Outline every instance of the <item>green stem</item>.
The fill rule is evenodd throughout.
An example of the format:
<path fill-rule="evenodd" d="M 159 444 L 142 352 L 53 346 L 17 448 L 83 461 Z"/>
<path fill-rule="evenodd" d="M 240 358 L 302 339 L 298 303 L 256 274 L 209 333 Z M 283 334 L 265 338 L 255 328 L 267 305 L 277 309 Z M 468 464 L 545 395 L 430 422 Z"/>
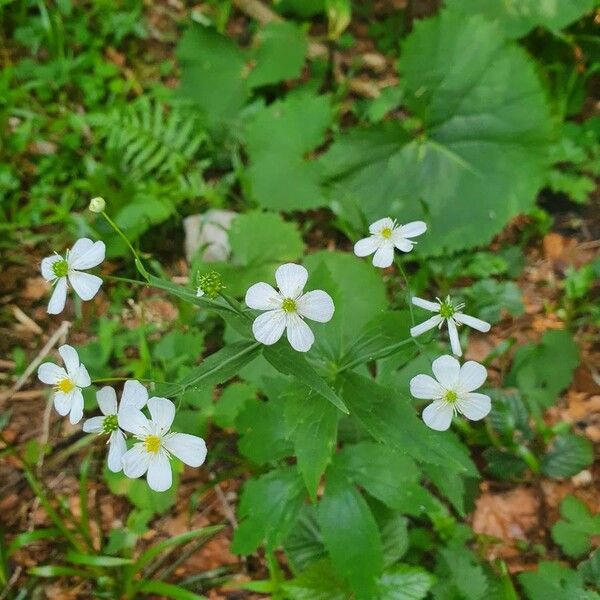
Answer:
<path fill-rule="evenodd" d="M 148 286 L 148 282 L 118 276 L 110 275 L 104 275 L 102 276 L 106 279 L 138 285 Z"/>
<path fill-rule="evenodd" d="M 134 256 L 134 260 L 136 267 L 145 280 L 149 280 L 149 275 L 144 266 L 137 252 L 127 237 L 123 232 L 117 225 L 108 215 L 104 210 L 101 214 L 102 214 L 109 224 L 117 233 L 121 237 L 128 247 Z"/>
<path fill-rule="evenodd" d="M 403 280 L 406 288 L 406 302 L 407 300 L 412 326 L 416 325 L 413 312 L 412 299 L 412 293 L 411 295 L 408 279 L 402 267 L 401 263 L 399 259 L 397 259 L 396 262 L 398 269 Z"/>

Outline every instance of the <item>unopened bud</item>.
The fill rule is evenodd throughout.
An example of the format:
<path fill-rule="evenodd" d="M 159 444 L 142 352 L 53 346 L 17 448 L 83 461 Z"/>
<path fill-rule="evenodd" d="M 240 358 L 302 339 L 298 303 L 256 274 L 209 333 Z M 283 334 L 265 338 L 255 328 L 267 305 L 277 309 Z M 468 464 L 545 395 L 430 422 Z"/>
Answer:
<path fill-rule="evenodd" d="M 104 211 L 106 204 L 105 200 L 101 197 L 95 197 L 90 200 L 89 207 L 89 211 L 96 213 L 100 213 Z"/>

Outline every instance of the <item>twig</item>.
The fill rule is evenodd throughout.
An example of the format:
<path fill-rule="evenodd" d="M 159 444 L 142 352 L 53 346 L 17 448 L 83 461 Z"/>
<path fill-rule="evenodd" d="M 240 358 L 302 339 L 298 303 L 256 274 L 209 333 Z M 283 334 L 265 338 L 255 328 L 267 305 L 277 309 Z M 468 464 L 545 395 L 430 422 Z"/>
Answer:
<path fill-rule="evenodd" d="M 13 314 L 18 321 L 28 329 L 34 333 L 40 335 L 44 332 L 41 327 L 27 315 L 17 306 L 13 304 L 12 308 Z"/>
<path fill-rule="evenodd" d="M 49 353 L 59 340 L 63 339 L 66 335 L 72 323 L 64 320 L 61 324 L 48 340 L 47 342 L 14 385 L 6 394 L 0 397 L 0 406 L 5 401 L 11 398 L 26 382 L 42 361 Z"/>

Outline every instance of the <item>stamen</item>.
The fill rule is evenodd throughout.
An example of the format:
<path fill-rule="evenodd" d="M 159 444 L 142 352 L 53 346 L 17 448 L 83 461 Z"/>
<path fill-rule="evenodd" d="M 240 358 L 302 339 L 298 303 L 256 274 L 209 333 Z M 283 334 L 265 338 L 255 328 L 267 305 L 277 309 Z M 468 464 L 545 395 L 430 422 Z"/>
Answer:
<path fill-rule="evenodd" d="M 155 435 L 148 435 L 144 440 L 145 449 L 148 453 L 152 453 L 154 454 L 158 453 L 161 447 L 161 438 Z"/>
<path fill-rule="evenodd" d="M 295 300 L 291 298 L 285 298 L 282 303 L 282 309 L 287 313 L 291 313 L 296 312 L 297 308 L 297 305 Z"/>
<path fill-rule="evenodd" d="M 66 394 L 70 393 L 76 387 L 74 383 L 68 378 L 64 378 L 59 380 L 55 386 L 55 390 L 62 392 Z"/>

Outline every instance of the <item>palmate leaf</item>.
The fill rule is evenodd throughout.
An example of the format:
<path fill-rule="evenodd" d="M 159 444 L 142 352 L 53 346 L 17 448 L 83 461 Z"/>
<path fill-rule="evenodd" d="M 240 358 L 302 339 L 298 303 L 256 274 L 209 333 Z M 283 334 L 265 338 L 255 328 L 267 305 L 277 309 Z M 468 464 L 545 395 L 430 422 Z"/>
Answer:
<path fill-rule="evenodd" d="M 556 543 L 560 545 L 563 551 L 568 555 L 574 557 L 579 557 L 585 553 L 590 549 L 592 536 L 600 535 L 600 514 L 594 515 L 590 514 L 587 506 L 580 500 L 573 496 L 568 496 L 561 502 L 560 509 L 560 513 L 563 518 L 554 524 L 552 528 L 552 537 Z"/>
<path fill-rule="evenodd" d="M 447 0 L 446 5 L 451 10 L 459 12 L 464 15 L 480 14 L 490 20 L 498 22 L 504 33 L 511 38 L 518 38 L 524 36 L 534 28 L 540 26 L 553 31 L 558 30 L 577 20 L 595 7 L 595 0 L 456 0 Z"/>
<path fill-rule="evenodd" d="M 484 244 L 505 225 L 510 218 L 531 208 L 545 175 L 550 122 L 543 90 L 531 62 L 521 49 L 505 40 L 498 26 L 478 16 L 466 17 L 443 11 L 434 18 L 416 23 L 413 33 L 405 41 L 399 65 L 403 80 L 406 107 L 421 121 L 422 128 L 414 137 L 395 121 L 365 129 L 356 129 L 338 139 L 321 161 L 334 198 L 347 218 L 351 218 L 357 208 L 370 223 L 385 214 L 406 220 L 425 219 L 430 230 L 419 242 L 419 253 L 436 254 Z M 355 226 L 364 227 L 355 219 Z"/>
<path fill-rule="evenodd" d="M 541 562 L 537 571 L 518 574 L 519 581 L 524 589 L 527 600 L 540 600 L 544 599 L 561 600 L 600 600 L 600 595 L 593 591 L 585 589 L 583 579 L 580 573 L 572 570 L 556 562 Z"/>

